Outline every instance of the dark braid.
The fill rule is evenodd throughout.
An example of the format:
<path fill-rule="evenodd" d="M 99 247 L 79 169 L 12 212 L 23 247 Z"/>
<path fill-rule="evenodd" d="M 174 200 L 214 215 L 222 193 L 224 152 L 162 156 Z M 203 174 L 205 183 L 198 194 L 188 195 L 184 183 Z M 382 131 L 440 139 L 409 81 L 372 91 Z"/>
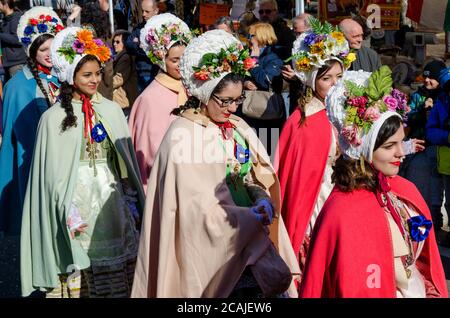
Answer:
<path fill-rule="evenodd" d="M 77 118 L 74 114 L 72 103 L 73 93 L 73 87 L 69 84 L 67 82 L 63 82 L 60 87 L 60 95 L 61 107 L 65 110 L 66 114 L 66 116 L 62 122 L 61 125 L 61 131 L 63 132 L 69 128 L 72 127 L 76 127 L 77 125 Z"/>
<path fill-rule="evenodd" d="M 45 89 L 41 79 L 38 72 L 36 58 L 37 52 L 41 45 L 49 39 L 53 38 L 54 36 L 50 34 L 43 34 L 36 39 L 31 45 L 29 49 L 29 56 L 27 59 L 27 64 L 31 72 L 46 100 L 48 107 L 52 106 L 47 92 Z"/>
<path fill-rule="evenodd" d="M 41 79 L 38 72 L 37 65 L 33 59 L 29 57 L 27 59 L 27 63 L 30 70 L 39 87 L 45 98 L 47 103 L 48 107 L 51 107 L 52 105 L 49 98 L 47 91 L 45 89 Z"/>
<path fill-rule="evenodd" d="M 69 128 L 77 126 L 77 118 L 74 114 L 72 102 L 73 94 L 74 90 L 73 86 L 66 82 L 62 82 L 60 89 L 60 93 L 61 107 L 66 111 L 66 116 L 63 120 L 61 124 L 61 131 L 63 132 Z M 78 72 L 85 63 L 89 61 L 95 61 L 100 64 L 100 63 L 96 57 L 92 55 L 87 55 L 81 59 L 78 63 L 74 71 L 74 79 Z"/>
<path fill-rule="evenodd" d="M 200 107 L 200 102 L 197 97 L 191 96 L 190 96 L 184 105 L 180 105 L 180 106 L 172 110 L 171 114 L 179 116 L 184 111 L 193 108 L 191 109 L 196 109 Z"/>

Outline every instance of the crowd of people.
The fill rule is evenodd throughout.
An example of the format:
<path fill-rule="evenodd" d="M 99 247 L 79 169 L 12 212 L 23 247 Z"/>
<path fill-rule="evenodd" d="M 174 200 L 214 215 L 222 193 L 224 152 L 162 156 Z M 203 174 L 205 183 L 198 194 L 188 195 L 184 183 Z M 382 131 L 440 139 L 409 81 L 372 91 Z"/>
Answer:
<path fill-rule="evenodd" d="M 1 8 L 10 22 L 0 35 L 7 79 L 2 96 L 0 162 L 0 233 L 21 240 L 18 249 L 21 295 L 25 297 L 71 298 L 112 297 L 217 297 L 338 298 L 347 297 L 446 298 L 449 294 L 437 244 L 450 247 L 450 236 L 443 228 L 442 202 L 450 213 L 450 69 L 440 59 L 429 62 L 423 72 L 424 85 L 409 97 L 395 86 L 389 66 L 382 65 L 377 52 L 363 45 L 364 33 L 360 20 L 344 19 L 337 27 L 304 13 L 294 19 L 291 30 L 279 14 L 276 0 L 260 0 L 259 17 L 239 32 L 226 16 L 200 35 L 173 13 L 160 13 L 157 0 L 141 1 L 143 22 L 130 31 L 120 29 L 110 35 L 96 19 L 109 10 L 107 1 L 101 0 L 88 10 L 99 10 L 90 23 L 73 23 L 87 8 L 77 9 L 64 23 L 52 8 L 37 6 L 21 14 L 13 10 L 11 0 L 0 0 Z"/>

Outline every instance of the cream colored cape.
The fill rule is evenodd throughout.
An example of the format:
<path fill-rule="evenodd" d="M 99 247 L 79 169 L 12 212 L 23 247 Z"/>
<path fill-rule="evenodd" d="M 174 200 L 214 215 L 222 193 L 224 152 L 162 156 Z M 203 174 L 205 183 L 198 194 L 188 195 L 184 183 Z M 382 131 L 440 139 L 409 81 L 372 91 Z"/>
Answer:
<path fill-rule="evenodd" d="M 260 224 L 248 208 L 236 206 L 225 182 L 226 163 L 220 141 L 221 136 L 218 127 L 201 114 L 195 114 L 194 110 L 188 110 L 172 123 L 161 144 L 149 180 L 138 257 L 132 293 L 132 297 L 228 297 L 247 265 L 253 265 L 265 255 L 272 241 L 293 273 L 299 273 L 298 264 L 283 222 L 279 216 L 280 198 L 279 183 L 266 151 L 251 128 L 239 117 L 231 116 L 230 120 L 236 127 L 238 132 L 248 141 L 254 164 L 251 172 L 254 178 L 271 196 L 278 217 L 270 227 L 270 239 L 266 233 L 267 229 Z M 290 297 L 297 297 L 297 293 L 293 279 L 289 291 Z"/>

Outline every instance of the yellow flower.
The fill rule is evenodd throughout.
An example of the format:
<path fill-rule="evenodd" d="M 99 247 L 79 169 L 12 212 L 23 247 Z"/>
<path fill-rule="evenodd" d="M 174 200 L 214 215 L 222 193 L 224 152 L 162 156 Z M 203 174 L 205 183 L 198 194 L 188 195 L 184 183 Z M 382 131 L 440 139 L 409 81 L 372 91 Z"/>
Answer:
<path fill-rule="evenodd" d="M 312 45 L 311 45 L 310 49 L 310 53 L 313 54 L 317 54 L 322 57 L 325 55 L 324 48 L 324 44 L 321 40 L 321 42 L 316 43 Z"/>
<path fill-rule="evenodd" d="M 305 71 L 310 69 L 311 67 L 308 58 L 304 57 L 303 58 L 296 61 L 296 64 L 297 70 L 301 71 Z"/>
<path fill-rule="evenodd" d="M 336 40 L 338 44 L 340 44 L 344 43 L 345 39 L 345 37 L 343 33 L 341 32 L 335 31 L 334 30 L 331 34 L 332 37 Z"/>
<path fill-rule="evenodd" d="M 346 58 L 350 63 L 356 60 L 356 57 L 355 53 L 352 52 L 348 54 Z"/>

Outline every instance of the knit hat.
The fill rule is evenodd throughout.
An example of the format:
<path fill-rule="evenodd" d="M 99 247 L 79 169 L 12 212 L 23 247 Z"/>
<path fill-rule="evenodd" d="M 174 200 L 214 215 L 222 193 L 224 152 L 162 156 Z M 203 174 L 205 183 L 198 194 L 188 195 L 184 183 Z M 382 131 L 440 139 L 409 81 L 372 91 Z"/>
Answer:
<path fill-rule="evenodd" d="M 423 78 L 428 77 L 435 80 L 439 81 L 441 71 L 446 68 L 446 66 L 444 62 L 439 60 L 433 60 L 425 65 L 423 72 Z"/>
<path fill-rule="evenodd" d="M 165 13 L 163 14 L 155 15 L 147 21 L 140 34 L 140 42 L 141 47 L 146 53 L 153 64 L 157 64 L 160 68 L 166 71 L 165 58 L 169 50 L 175 43 L 180 42 L 186 45 L 189 43 L 192 38 L 192 34 L 188 26 L 182 20 L 170 13 Z"/>
<path fill-rule="evenodd" d="M 60 82 L 68 82 L 68 84 L 73 85 L 74 70 L 83 57 L 90 55 L 95 56 L 102 64 L 109 60 L 111 56 L 111 49 L 99 39 L 95 39 L 91 30 L 77 27 L 69 27 L 57 34 L 54 39 L 51 46 L 51 59 L 53 64 L 53 68 Z"/>
<path fill-rule="evenodd" d="M 187 88 L 189 94 L 198 98 L 202 103 L 207 104 L 213 91 L 219 82 L 229 73 L 235 73 L 250 76 L 249 70 L 255 66 L 256 62 L 250 55 L 248 50 L 243 48 L 243 45 L 232 35 L 223 30 L 211 30 L 192 40 L 185 49 L 180 61 L 180 70 L 184 86 Z"/>
<path fill-rule="evenodd" d="M 344 69 L 348 69 L 353 61 L 356 59 L 356 56 L 350 49 L 343 33 L 337 27 L 335 28 L 327 22 L 322 25 L 318 19 L 312 17 L 309 21 L 311 29 L 301 34 L 294 42 L 292 52 L 293 68 L 298 78 L 306 85 L 315 90 L 315 80 L 319 69 L 329 60 L 336 60 L 342 65 Z"/>
<path fill-rule="evenodd" d="M 361 71 L 349 71 L 344 73 L 343 79 L 330 89 L 325 101 L 328 114 L 331 122 L 337 129 L 339 133 L 339 143 L 341 151 L 347 156 L 354 159 L 359 159 L 363 156 L 371 164 L 375 144 L 379 131 L 385 121 L 392 116 L 397 116 L 405 120 L 406 116 L 410 109 L 407 103 L 406 95 L 400 91 L 392 88 L 393 82 L 390 69 L 386 66 L 382 66 L 380 69 L 372 73 Z"/>
<path fill-rule="evenodd" d="M 17 35 L 21 43 L 22 43 L 26 50 L 27 55 L 29 56 L 29 49 L 35 40 L 42 35 L 49 34 L 55 36 L 60 31 L 64 29 L 62 21 L 52 8 L 40 6 L 36 6 L 25 12 L 20 18 L 17 30 Z"/>

